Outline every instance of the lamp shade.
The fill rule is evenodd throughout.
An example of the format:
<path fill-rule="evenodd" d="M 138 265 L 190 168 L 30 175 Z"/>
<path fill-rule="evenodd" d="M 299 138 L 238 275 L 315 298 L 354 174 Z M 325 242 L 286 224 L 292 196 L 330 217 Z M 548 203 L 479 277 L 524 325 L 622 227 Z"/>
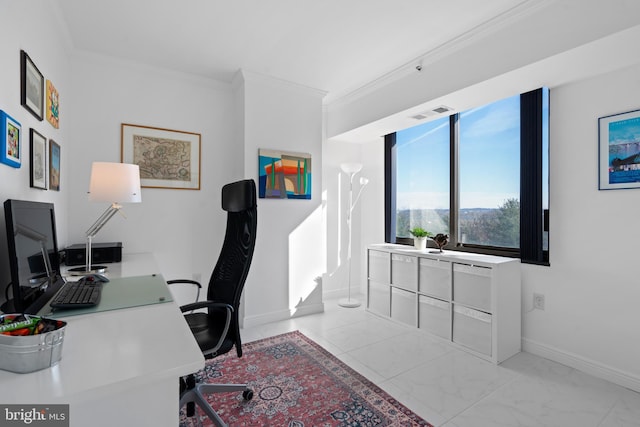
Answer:
<path fill-rule="evenodd" d="M 89 200 L 116 203 L 141 203 L 141 194 L 139 166 L 131 164 L 102 162 L 93 162 L 92 167 L 89 194 Z"/>
<path fill-rule="evenodd" d="M 358 172 L 362 169 L 363 165 L 359 163 L 342 163 L 341 166 L 342 171 L 349 174 L 354 174 Z"/>

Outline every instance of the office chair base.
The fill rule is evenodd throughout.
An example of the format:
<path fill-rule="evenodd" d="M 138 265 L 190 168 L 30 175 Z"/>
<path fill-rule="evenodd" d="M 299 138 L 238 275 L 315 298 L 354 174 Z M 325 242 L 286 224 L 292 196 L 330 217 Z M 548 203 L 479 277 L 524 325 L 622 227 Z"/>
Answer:
<path fill-rule="evenodd" d="M 360 301 L 352 298 L 343 298 L 338 301 L 338 305 L 339 305 L 346 308 L 353 308 L 358 307 L 362 304 L 361 303 Z"/>
<path fill-rule="evenodd" d="M 201 408 L 208 418 L 212 420 L 217 427 L 228 427 L 228 426 L 215 411 L 208 402 L 205 395 L 214 393 L 225 392 L 242 391 L 243 398 L 248 401 L 253 398 L 253 391 L 243 384 L 199 384 L 192 388 L 188 389 L 181 394 L 180 401 L 180 408 L 190 403 L 194 403 Z"/>

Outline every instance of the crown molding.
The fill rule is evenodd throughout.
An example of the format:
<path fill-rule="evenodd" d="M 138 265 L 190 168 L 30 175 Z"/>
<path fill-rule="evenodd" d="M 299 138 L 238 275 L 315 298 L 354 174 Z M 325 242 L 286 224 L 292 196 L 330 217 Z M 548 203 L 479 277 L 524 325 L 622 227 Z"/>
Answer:
<path fill-rule="evenodd" d="M 486 37 L 499 31 L 504 28 L 517 22 L 557 1 L 558 0 L 524 0 L 519 4 L 455 37 L 415 58 L 397 67 L 376 79 L 364 85 L 342 93 L 328 94 L 325 98 L 325 104 L 335 106 L 352 102 L 396 81 L 400 80 L 412 74 L 420 72 L 416 67 L 424 68 Z"/>

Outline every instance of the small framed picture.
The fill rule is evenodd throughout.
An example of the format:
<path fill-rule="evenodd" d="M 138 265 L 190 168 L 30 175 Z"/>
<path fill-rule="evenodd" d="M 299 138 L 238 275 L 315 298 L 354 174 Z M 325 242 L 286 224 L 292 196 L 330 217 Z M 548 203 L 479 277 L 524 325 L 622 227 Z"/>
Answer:
<path fill-rule="evenodd" d="M 30 132 L 30 187 L 47 190 L 46 181 L 46 139 L 31 127 Z"/>
<path fill-rule="evenodd" d="M 15 120 L 3 111 L 0 110 L 0 144 L 1 148 L 0 157 L 0 162 L 15 168 L 20 168 L 21 164 L 21 144 L 22 140 L 21 135 L 21 124 Z"/>
<path fill-rule="evenodd" d="M 44 113 L 44 78 L 36 66 L 26 52 L 21 49 L 21 105 L 33 114 L 38 120 L 42 121 Z"/>
<path fill-rule="evenodd" d="M 54 128 L 59 129 L 59 95 L 57 90 L 51 81 L 47 79 L 46 82 L 46 116 L 47 120 Z"/>
<path fill-rule="evenodd" d="M 627 112 L 598 118 L 599 136 L 599 190 L 619 189 L 640 188 L 640 110 Z"/>
<path fill-rule="evenodd" d="M 49 190 L 60 191 L 60 147 L 54 140 L 50 139 L 49 142 Z"/>

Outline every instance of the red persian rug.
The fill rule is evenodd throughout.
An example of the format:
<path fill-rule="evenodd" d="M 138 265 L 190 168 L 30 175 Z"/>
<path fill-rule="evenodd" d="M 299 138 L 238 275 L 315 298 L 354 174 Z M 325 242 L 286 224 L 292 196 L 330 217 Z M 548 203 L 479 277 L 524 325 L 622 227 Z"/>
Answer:
<path fill-rule="evenodd" d="M 234 351 L 207 361 L 204 369 L 198 373 L 199 379 L 211 383 L 247 383 L 254 392 L 252 401 L 244 401 L 240 392 L 211 394 L 209 401 L 217 412 L 230 426 L 319 427 L 341 426 L 356 427 L 378 427 L 433 426 L 418 416 L 375 385 L 336 358 L 320 346 L 299 332 L 295 331 L 243 345 L 243 357 L 239 359 Z M 184 407 L 180 419 L 180 426 L 185 427 L 214 425 L 200 411 L 193 417 L 185 418 Z"/>

